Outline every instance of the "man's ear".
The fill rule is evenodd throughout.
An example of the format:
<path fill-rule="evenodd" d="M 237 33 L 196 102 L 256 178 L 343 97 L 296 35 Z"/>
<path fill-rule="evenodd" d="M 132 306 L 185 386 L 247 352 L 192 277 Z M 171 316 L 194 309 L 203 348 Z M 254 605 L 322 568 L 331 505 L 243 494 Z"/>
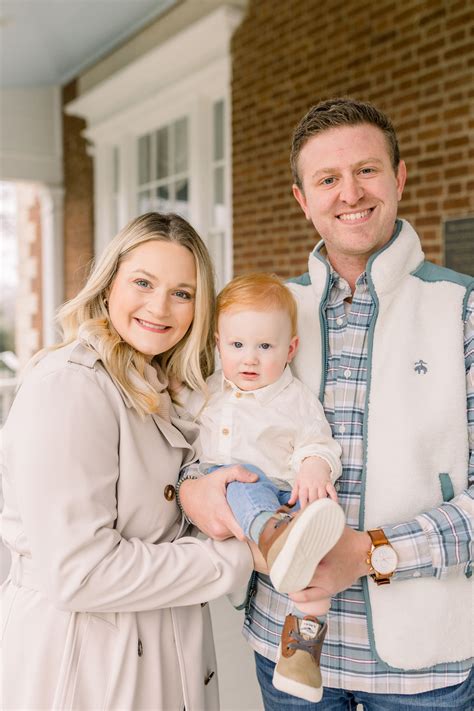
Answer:
<path fill-rule="evenodd" d="M 298 336 L 294 336 L 291 340 L 290 342 L 287 359 L 287 363 L 290 364 L 293 359 L 296 353 L 299 344 L 299 340 Z"/>
<path fill-rule="evenodd" d="M 303 211 L 307 220 L 311 220 L 309 213 L 306 199 L 303 190 L 295 183 L 292 187 L 293 194 L 298 203 Z"/>
<path fill-rule="evenodd" d="M 397 171 L 396 175 L 397 187 L 397 193 L 399 202 L 401 199 L 407 176 L 407 171 L 405 161 L 400 160 Z"/>

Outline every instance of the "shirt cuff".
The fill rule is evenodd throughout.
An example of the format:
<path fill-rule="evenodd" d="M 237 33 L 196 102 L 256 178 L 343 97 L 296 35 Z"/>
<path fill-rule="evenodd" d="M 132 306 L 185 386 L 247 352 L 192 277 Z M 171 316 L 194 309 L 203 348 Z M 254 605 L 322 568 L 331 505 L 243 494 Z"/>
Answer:
<path fill-rule="evenodd" d="M 398 559 L 398 564 L 392 580 L 400 580 L 424 577 L 433 577 L 435 574 L 427 536 L 417 520 L 411 522 L 389 526 L 381 525 L 386 537 L 396 552 Z"/>

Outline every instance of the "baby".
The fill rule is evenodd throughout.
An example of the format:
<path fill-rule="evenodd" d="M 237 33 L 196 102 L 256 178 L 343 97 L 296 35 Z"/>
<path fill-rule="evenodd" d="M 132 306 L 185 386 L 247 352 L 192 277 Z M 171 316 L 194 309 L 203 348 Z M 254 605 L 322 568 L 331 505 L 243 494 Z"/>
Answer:
<path fill-rule="evenodd" d="M 200 424 L 200 459 L 208 473 L 217 467 L 240 464 L 259 475 L 259 481 L 251 484 L 232 482 L 227 486 L 227 500 L 235 517 L 248 539 L 256 543 L 266 560 L 272 585 L 280 592 L 287 593 L 302 590 L 309 584 L 316 566 L 341 536 L 345 522 L 342 510 L 338 504 L 334 482 L 341 474 L 340 447 L 333 439 L 320 402 L 311 391 L 292 375 L 289 365 L 298 347 L 296 305 L 290 291 L 275 275 L 254 274 L 233 279 L 220 293 L 217 300 L 217 342 L 222 368 L 208 379 L 208 400 L 197 393 L 188 394 L 186 406 Z M 321 700 L 322 688 L 319 659 L 327 627 L 324 616 L 306 616 L 295 608 L 285 621 L 273 683 L 278 689 L 313 702 Z"/>

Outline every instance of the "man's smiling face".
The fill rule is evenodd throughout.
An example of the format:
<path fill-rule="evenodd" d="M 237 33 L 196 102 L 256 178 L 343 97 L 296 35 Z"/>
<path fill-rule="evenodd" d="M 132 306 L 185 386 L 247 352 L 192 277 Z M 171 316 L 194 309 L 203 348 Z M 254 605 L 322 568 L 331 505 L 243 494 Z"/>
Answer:
<path fill-rule="evenodd" d="M 303 189 L 293 185 L 293 192 L 307 219 L 311 220 L 325 242 L 328 256 L 334 265 L 343 260 L 367 261 L 369 256 L 386 244 L 392 236 L 397 213 L 398 203 L 401 198 L 406 177 L 405 163 L 401 160 L 396 173 L 394 170 L 385 136 L 378 127 L 368 124 L 327 129 L 310 138 L 301 150 L 298 161 L 298 170 Z"/>

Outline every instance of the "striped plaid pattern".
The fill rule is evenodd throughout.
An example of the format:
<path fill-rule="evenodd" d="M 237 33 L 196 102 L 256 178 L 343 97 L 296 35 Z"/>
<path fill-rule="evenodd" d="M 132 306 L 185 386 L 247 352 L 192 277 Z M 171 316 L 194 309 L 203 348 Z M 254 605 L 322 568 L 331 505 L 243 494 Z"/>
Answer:
<path fill-rule="evenodd" d="M 363 421 L 367 382 L 367 351 L 368 329 L 374 308 L 365 274 L 359 276 L 349 315 L 345 312 L 344 299 L 350 296 L 350 288 L 346 281 L 332 271 L 330 295 L 326 311 L 328 326 L 329 360 L 324 402 L 325 411 L 335 437 L 342 446 L 343 475 L 339 480 L 339 500 L 345 511 L 348 525 L 358 528 L 363 462 Z M 375 659 L 370 649 L 362 585 L 354 584 L 351 588 L 335 596 L 328 617 L 328 632 L 321 657 L 324 685 L 331 687 L 379 693 L 414 694 L 459 683 L 466 678 L 471 667 L 471 662 L 443 664 L 428 670 L 413 672 L 389 671 Z M 448 566 L 459 565 L 466 569 L 469 559 L 468 546 L 471 539 L 469 508 L 472 504 L 474 473 L 473 441 L 474 437 L 474 298 L 471 298 L 465 344 L 471 450 L 470 475 L 471 488 L 453 501 L 402 525 L 384 528 L 399 557 L 400 567 L 396 574 L 399 579 L 423 575 L 443 577 Z M 283 622 L 292 606 L 288 598 L 274 591 L 267 577 L 259 575 L 250 599 L 244 626 L 244 635 L 255 651 L 275 662 Z M 443 534 L 449 530 L 449 545 Z M 344 375 L 351 370 L 350 378 Z"/>

